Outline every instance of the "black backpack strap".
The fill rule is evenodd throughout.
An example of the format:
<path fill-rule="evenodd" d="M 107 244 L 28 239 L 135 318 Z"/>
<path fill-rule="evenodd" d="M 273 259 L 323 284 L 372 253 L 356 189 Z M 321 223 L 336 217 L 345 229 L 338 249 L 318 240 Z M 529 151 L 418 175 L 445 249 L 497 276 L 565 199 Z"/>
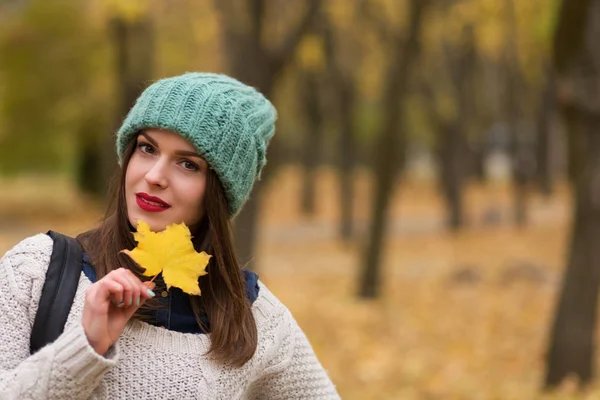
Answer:
<path fill-rule="evenodd" d="M 30 353 L 33 354 L 47 344 L 54 342 L 62 333 L 76 293 L 82 268 L 83 249 L 77 240 L 53 231 L 46 232 L 53 240 L 53 250 L 47 272 L 31 334 L 30 343 Z"/>

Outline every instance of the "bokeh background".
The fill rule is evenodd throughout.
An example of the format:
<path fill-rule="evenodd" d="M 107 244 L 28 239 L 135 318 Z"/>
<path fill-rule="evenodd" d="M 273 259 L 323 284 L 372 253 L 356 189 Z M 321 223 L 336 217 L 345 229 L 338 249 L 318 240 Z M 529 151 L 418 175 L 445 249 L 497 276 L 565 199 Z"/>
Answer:
<path fill-rule="evenodd" d="M 114 133 L 137 96 L 152 80 L 189 71 L 224 72 L 258 88 L 276 104 L 279 114 L 277 133 L 269 149 L 269 164 L 249 203 L 235 222 L 238 255 L 292 311 L 344 399 L 600 399 L 596 370 L 597 304 L 600 269 L 600 0 L 1 0 L 0 5 L 0 255 L 27 236 L 50 229 L 74 235 L 97 224 L 104 211 L 108 182 L 116 167 Z"/>

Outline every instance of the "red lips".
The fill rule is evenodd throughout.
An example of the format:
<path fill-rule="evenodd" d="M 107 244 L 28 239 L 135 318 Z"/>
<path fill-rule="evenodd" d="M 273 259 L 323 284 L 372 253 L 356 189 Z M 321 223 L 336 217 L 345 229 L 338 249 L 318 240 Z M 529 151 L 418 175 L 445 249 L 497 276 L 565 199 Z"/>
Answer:
<path fill-rule="evenodd" d="M 164 211 L 171 207 L 168 203 L 161 199 L 157 197 L 148 195 L 148 194 L 140 192 L 141 193 L 136 193 L 136 201 L 139 207 L 144 210 L 150 212 L 159 212 Z"/>

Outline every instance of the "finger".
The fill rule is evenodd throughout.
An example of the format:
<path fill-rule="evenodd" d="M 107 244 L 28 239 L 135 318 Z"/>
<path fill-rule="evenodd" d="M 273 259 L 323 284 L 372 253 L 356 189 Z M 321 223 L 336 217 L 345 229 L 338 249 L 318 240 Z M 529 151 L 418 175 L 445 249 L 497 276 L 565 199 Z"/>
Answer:
<path fill-rule="evenodd" d="M 115 304 L 122 303 L 122 295 L 123 289 L 121 285 L 113 281 L 103 279 L 90 286 L 86 292 L 86 306 L 90 307 L 96 310 L 96 312 L 106 312 L 111 302 Z"/>
<path fill-rule="evenodd" d="M 111 296 L 111 301 L 116 307 L 120 308 L 125 307 L 125 304 L 123 300 L 121 299 L 118 300 Z"/>
<path fill-rule="evenodd" d="M 96 300 L 107 301 L 111 301 L 116 304 L 123 303 L 123 294 L 124 290 L 123 286 L 119 283 L 113 280 L 107 279 L 103 279 L 98 282 L 99 286 L 96 292 Z"/>
<path fill-rule="evenodd" d="M 128 306 L 132 305 L 135 300 L 136 296 L 140 292 L 136 290 L 136 285 L 131 282 L 128 278 L 126 273 L 124 269 L 120 269 L 114 271 L 110 274 L 106 276 L 106 279 L 111 280 L 117 282 L 123 286 L 123 297 L 122 301 L 124 304 L 124 306 Z"/>
<path fill-rule="evenodd" d="M 155 287 L 156 286 L 154 282 L 146 281 L 148 282 L 143 282 L 143 285 L 145 289 L 142 293 L 146 300 L 151 298 L 155 297 L 155 292 L 154 294 L 153 290 Z"/>
<path fill-rule="evenodd" d="M 110 281 L 119 283 L 123 288 L 122 298 L 115 296 L 113 300 L 116 305 L 121 306 L 126 305 L 131 302 L 131 284 L 126 280 L 122 278 L 124 268 L 119 268 L 108 273 L 101 281 Z"/>
<path fill-rule="evenodd" d="M 151 291 L 156 285 L 152 282 L 142 282 L 131 270 L 127 270 L 127 275 L 131 282 L 135 285 L 139 285 L 140 295 L 140 304 L 134 301 L 138 306 L 142 304 L 143 301 L 151 298 L 155 296 L 154 292 Z M 150 291 L 147 290 L 150 289 Z"/>
<path fill-rule="evenodd" d="M 143 301 L 151 297 L 149 293 L 147 287 L 134 273 L 127 269 L 126 275 L 129 280 L 135 288 L 139 290 L 139 292 L 135 291 L 134 298 L 134 305 L 138 307 L 141 305 Z"/>
<path fill-rule="evenodd" d="M 140 293 L 139 302 L 135 301 L 133 305 L 124 309 L 125 314 L 130 318 L 134 315 L 137 310 L 150 298 L 154 297 L 154 293 L 148 288 L 148 282 L 142 282 L 138 280 L 140 284 Z M 156 286 L 152 283 L 150 283 L 151 287 Z M 138 277 L 132 274 L 135 279 Z"/>

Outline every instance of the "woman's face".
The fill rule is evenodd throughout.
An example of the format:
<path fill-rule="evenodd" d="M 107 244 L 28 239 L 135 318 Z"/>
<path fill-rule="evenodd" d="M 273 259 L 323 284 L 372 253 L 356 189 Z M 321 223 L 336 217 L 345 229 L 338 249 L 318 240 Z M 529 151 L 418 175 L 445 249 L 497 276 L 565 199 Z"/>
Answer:
<path fill-rule="evenodd" d="M 147 129 L 138 135 L 136 145 L 126 170 L 125 183 L 125 190 L 128 218 L 132 226 L 137 227 L 138 220 L 144 220 L 154 232 L 163 231 L 168 224 L 185 222 L 188 227 L 199 222 L 204 214 L 204 199 L 208 164 L 197 152 L 193 145 L 175 132 L 158 129 Z"/>

